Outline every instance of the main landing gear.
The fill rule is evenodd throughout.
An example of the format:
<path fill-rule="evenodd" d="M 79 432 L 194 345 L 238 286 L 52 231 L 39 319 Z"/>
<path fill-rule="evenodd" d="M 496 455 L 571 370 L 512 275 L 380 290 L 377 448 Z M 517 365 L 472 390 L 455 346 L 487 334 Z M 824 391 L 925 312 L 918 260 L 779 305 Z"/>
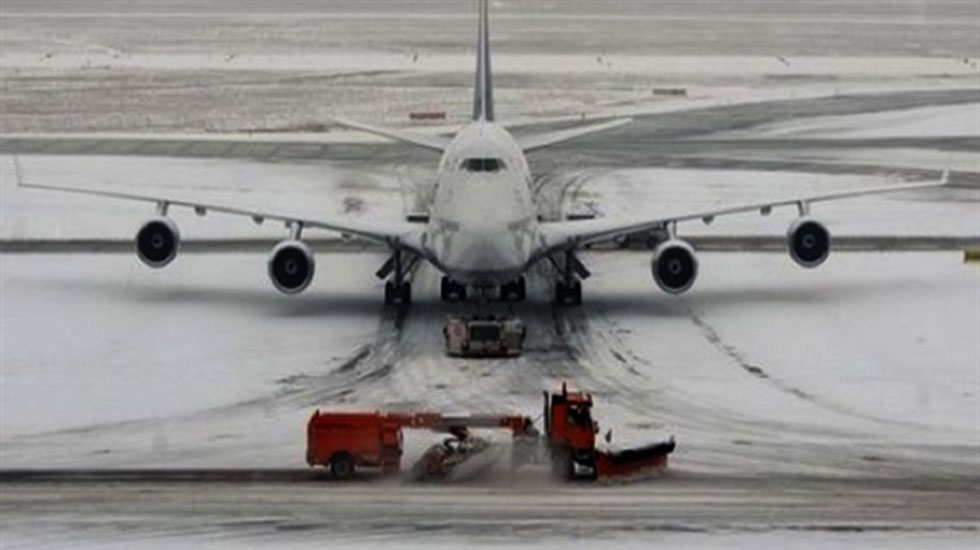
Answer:
<path fill-rule="evenodd" d="M 400 250 L 396 249 L 392 255 L 375 274 L 380 279 L 387 279 L 384 289 L 385 305 L 410 305 L 412 300 L 412 290 L 411 283 L 405 278 L 413 270 L 419 259 L 415 254 L 405 258 L 405 253 Z"/>
<path fill-rule="evenodd" d="M 580 305 L 582 301 L 582 286 L 581 281 L 591 276 L 591 272 L 579 260 L 572 249 L 563 254 L 563 261 L 559 262 L 554 256 L 549 258 L 553 265 L 560 274 L 560 278 L 555 284 L 555 303 L 559 305 Z"/>
<path fill-rule="evenodd" d="M 554 300 L 556 304 L 563 305 L 580 305 L 582 302 L 582 286 L 580 281 L 575 280 L 570 283 L 566 283 L 560 280 L 555 283 L 555 295 Z"/>
<path fill-rule="evenodd" d="M 384 296 L 386 305 L 409 305 L 411 302 L 412 291 L 410 282 L 406 281 L 400 283 L 396 283 L 392 281 L 385 282 Z"/>

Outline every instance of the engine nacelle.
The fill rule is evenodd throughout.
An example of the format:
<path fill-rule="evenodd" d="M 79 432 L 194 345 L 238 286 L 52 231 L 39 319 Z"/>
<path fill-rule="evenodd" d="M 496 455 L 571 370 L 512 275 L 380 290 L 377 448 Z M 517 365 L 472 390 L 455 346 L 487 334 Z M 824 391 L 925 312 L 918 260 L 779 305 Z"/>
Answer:
<path fill-rule="evenodd" d="M 268 261 L 268 273 L 275 287 L 280 291 L 287 294 L 296 294 L 307 288 L 313 279 L 315 268 L 315 263 L 313 253 L 307 244 L 298 240 L 287 240 L 279 243 L 273 250 Z"/>
<path fill-rule="evenodd" d="M 161 268 L 172 262 L 176 257 L 180 242 L 180 235 L 176 223 L 171 219 L 165 216 L 158 216 L 144 223 L 136 234 L 135 242 L 137 254 L 140 260 L 151 268 Z"/>
<path fill-rule="evenodd" d="M 680 294 L 689 290 L 696 280 L 698 269 L 698 262 L 693 247 L 685 241 L 677 239 L 671 239 L 662 243 L 655 249 L 651 264 L 651 269 L 653 277 L 658 286 L 664 291 L 671 294 Z"/>
<path fill-rule="evenodd" d="M 792 259 L 801 266 L 807 268 L 815 268 L 824 262 L 830 254 L 831 240 L 830 232 L 823 224 L 809 216 L 803 216 L 796 219 L 790 226 L 787 232 L 787 246 Z"/>

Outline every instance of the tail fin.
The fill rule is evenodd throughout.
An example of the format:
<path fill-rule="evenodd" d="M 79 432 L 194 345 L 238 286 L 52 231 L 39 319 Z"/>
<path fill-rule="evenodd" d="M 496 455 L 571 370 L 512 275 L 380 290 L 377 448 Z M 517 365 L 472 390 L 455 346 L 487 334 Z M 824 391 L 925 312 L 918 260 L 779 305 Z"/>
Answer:
<path fill-rule="evenodd" d="M 479 0 L 480 17 L 479 21 L 478 50 L 473 119 L 477 120 L 494 121 L 493 89 L 490 57 L 488 0 Z"/>

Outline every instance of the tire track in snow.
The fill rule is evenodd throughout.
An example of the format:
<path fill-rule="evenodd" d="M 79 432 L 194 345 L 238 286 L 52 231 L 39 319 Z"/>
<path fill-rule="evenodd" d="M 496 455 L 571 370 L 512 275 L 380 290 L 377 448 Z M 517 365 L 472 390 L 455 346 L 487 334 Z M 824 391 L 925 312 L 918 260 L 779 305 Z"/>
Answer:
<path fill-rule="evenodd" d="M 707 342 L 721 353 L 726 356 L 737 366 L 750 375 L 785 393 L 809 402 L 816 406 L 831 412 L 876 423 L 926 431 L 933 429 L 924 424 L 888 419 L 856 411 L 819 397 L 812 393 L 772 376 L 765 370 L 748 359 L 745 354 L 732 344 L 725 342 L 715 328 L 701 317 L 690 305 L 686 310 L 692 322 L 699 330 Z"/>

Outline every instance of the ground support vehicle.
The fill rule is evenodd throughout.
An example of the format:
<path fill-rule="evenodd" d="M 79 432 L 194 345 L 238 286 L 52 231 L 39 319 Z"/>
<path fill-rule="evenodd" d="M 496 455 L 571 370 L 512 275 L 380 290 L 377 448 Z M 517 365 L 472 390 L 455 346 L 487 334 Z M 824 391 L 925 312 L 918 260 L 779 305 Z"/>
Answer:
<path fill-rule="evenodd" d="M 419 480 L 444 480 L 454 469 L 488 450 L 491 445 L 487 440 L 472 436 L 470 429 L 506 429 L 512 433 L 511 462 L 514 467 L 540 461 L 542 457 L 549 462 L 553 473 L 563 478 L 592 480 L 627 476 L 664 469 L 675 446 L 673 439 L 641 447 L 614 452 L 596 448 L 597 423 L 592 418 L 593 396 L 584 392 L 569 392 L 564 383 L 560 392 L 544 393 L 544 433 L 539 432 L 530 417 L 518 414 L 446 415 L 431 412 L 409 413 L 335 413 L 315 411 L 308 422 L 307 464 L 327 466 L 336 478 L 349 478 L 358 468 L 375 468 L 387 474 L 400 473 L 404 429 L 427 429 L 450 435 L 442 443 L 430 447 L 410 470 L 411 478 Z"/>
<path fill-rule="evenodd" d="M 490 315 L 477 317 L 449 316 L 443 331 L 447 355 L 455 357 L 515 357 L 522 355 L 526 334 L 526 328 L 523 322 L 515 317 L 498 317 Z"/>
<path fill-rule="evenodd" d="M 551 393 L 544 391 L 544 434 L 550 456 L 552 469 L 556 475 L 570 479 L 598 479 L 633 475 L 638 473 L 662 470 L 667 467 L 669 454 L 673 452 L 675 445 L 674 438 L 642 447 L 615 452 L 596 449 L 596 436 L 599 431 L 598 423 L 592 419 L 591 411 L 593 404 L 592 396 L 585 392 L 569 392 L 564 383 L 560 392 Z"/>
<path fill-rule="evenodd" d="M 322 412 L 318 410 L 312 414 L 307 427 L 307 462 L 310 466 L 321 465 L 329 468 L 334 477 L 347 479 L 358 469 L 366 468 L 379 469 L 387 475 L 401 472 L 401 458 L 403 454 L 403 429 L 425 429 L 446 433 L 451 436 L 440 445 L 432 446 L 413 469 L 413 473 L 424 479 L 438 479 L 444 477 L 456 466 L 488 448 L 490 443 L 470 435 L 469 428 L 510 430 L 515 441 L 513 449 L 524 449 L 529 445 L 523 440 L 537 441 L 538 434 L 530 418 L 513 414 L 461 416 L 450 416 L 437 413 L 345 413 Z"/>

